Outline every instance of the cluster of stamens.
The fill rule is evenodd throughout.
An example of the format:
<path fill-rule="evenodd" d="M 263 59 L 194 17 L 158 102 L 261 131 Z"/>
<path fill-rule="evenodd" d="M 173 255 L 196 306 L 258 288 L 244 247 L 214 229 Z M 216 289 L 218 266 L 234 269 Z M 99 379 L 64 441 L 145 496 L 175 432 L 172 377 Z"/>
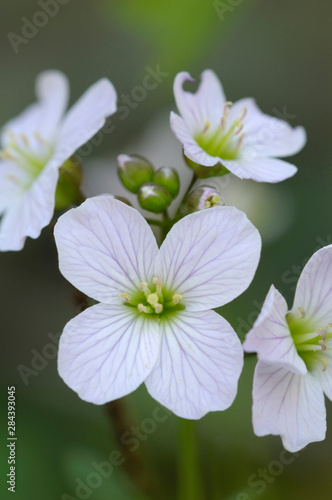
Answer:
<path fill-rule="evenodd" d="M 210 122 L 206 121 L 203 129 L 201 133 L 197 135 L 196 140 L 198 143 L 205 151 L 213 156 L 218 156 L 224 159 L 234 159 L 242 146 L 245 135 L 245 133 L 241 133 L 243 128 L 243 121 L 247 113 L 247 110 L 244 106 L 243 111 L 239 117 L 237 117 L 227 130 L 227 123 L 229 115 L 229 110 L 233 102 L 228 102 L 225 103 L 222 116 L 219 127 L 215 130 L 211 130 Z"/>
<path fill-rule="evenodd" d="M 298 353 L 307 364 L 313 361 L 317 362 L 318 360 L 323 366 L 323 371 L 326 371 L 327 367 L 327 360 L 321 357 L 320 353 L 326 351 L 328 347 L 327 341 L 332 339 L 332 333 L 330 329 L 332 328 L 332 323 L 327 324 L 325 327 L 312 331 L 307 331 L 308 327 L 305 328 L 305 322 L 302 327 L 301 323 L 295 323 L 290 319 L 289 324 L 291 333 Z M 301 316 L 300 321 L 306 319 L 306 314 L 303 308 L 299 308 Z"/>
<path fill-rule="evenodd" d="M 221 205 L 220 204 L 221 199 L 220 195 L 216 194 L 212 195 L 212 196 L 205 200 L 204 204 L 204 208 L 209 208 L 213 207 Z"/>
<path fill-rule="evenodd" d="M 139 287 L 141 294 L 132 297 L 127 293 L 121 293 L 118 297 L 124 299 L 128 306 L 136 307 L 139 313 L 151 314 L 155 314 L 159 315 L 166 310 L 170 311 L 180 305 L 182 298 L 182 294 L 172 294 L 170 297 L 167 293 L 163 292 L 162 283 L 156 276 L 152 280 L 152 285 L 150 285 L 146 282 L 141 282 Z"/>

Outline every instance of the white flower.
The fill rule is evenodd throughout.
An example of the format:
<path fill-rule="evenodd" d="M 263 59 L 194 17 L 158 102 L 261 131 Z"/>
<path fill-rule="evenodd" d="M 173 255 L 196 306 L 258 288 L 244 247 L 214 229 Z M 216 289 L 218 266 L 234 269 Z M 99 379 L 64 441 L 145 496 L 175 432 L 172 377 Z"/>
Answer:
<path fill-rule="evenodd" d="M 245 290 L 251 282 L 259 260 L 261 241 L 258 232 L 242 212 L 232 207 L 216 207 L 187 216 L 173 226 L 159 250 L 151 229 L 139 212 L 106 194 L 89 200 L 59 218 L 55 228 L 55 234 L 61 272 L 73 285 L 90 297 L 100 302 L 77 316 L 67 324 L 61 337 L 59 348 L 58 369 L 62 379 L 85 400 L 99 405 L 134 391 L 144 380 L 150 395 L 181 417 L 196 419 L 211 411 L 223 410 L 230 406 L 236 396 L 238 379 L 243 365 L 243 351 L 237 335 L 227 321 L 210 309 L 218 307 L 232 300 Z"/>
<path fill-rule="evenodd" d="M 285 298 L 272 286 L 267 296 L 260 315 L 248 335 L 244 344 L 245 350 L 249 352 L 257 351 L 259 360 L 255 370 L 253 393 L 253 424 L 255 432 L 258 436 L 270 434 L 281 435 L 284 447 L 290 451 L 297 451 L 311 442 L 324 440 L 326 431 L 326 418 L 324 392 L 331 401 L 332 395 L 332 244 L 316 252 L 304 268 L 297 285 L 293 307 L 289 313 Z"/>
<path fill-rule="evenodd" d="M 69 86 L 66 76 L 58 71 L 47 71 L 40 74 L 36 83 L 37 102 L 31 105 L 17 117 L 8 122 L 3 128 L 0 140 L 3 149 L 0 162 L 0 214 L 2 218 L 0 226 L 0 250 L 19 250 L 23 248 L 26 237 L 37 238 L 43 228 L 49 224 L 53 214 L 55 202 L 55 194 L 60 168 L 72 155 L 104 125 L 106 117 L 114 113 L 116 109 L 116 93 L 113 86 L 107 79 L 103 79 L 94 84 L 64 117 L 69 95 Z"/>
<path fill-rule="evenodd" d="M 182 89 L 185 81 L 193 81 L 189 73 L 183 71 L 177 75 L 174 82 L 174 94 L 181 117 L 171 112 L 171 126 L 174 133 L 183 146 L 185 155 L 194 162 L 207 167 L 221 164 L 238 177 L 264 182 L 279 182 L 295 174 L 297 170 L 295 166 L 274 157 L 283 157 L 292 155 L 301 150 L 306 141 L 306 134 L 302 127 L 293 128 L 285 121 L 263 114 L 259 109 L 253 99 L 249 98 L 242 99 L 233 104 L 226 100 L 222 87 L 215 73 L 211 70 L 205 70 L 201 76 L 201 83 L 195 95 Z"/>

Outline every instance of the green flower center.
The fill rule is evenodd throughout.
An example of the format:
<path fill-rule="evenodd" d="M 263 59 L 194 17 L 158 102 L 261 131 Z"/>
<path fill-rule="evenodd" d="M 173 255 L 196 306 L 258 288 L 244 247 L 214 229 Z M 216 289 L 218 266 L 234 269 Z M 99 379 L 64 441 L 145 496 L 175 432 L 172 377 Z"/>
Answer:
<path fill-rule="evenodd" d="M 242 122 L 248 110 L 244 108 L 242 113 L 228 128 L 227 125 L 229 109 L 232 104 L 231 102 L 227 102 L 224 107 L 223 113 L 219 127 L 214 130 L 212 130 L 209 122 L 205 122 L 205 125 L 202 131 L 195 136 L 196 141 L 202 149 L 212 156 L 216 157 L 216 156 L 226 160 L 231 160 L 235 159 L 239 156 L 239 152 L 242 147 L 245 133 L 241 133 L 243 126 Z"/>
<path fill-rule="evenodd" d="M 304 309 L 299 307 L 300 317 L 293 313 L 287 313 L 286 318 L 294 343 L 298 353 L 305 363 L 309 371 L 315 369 L 318 365 L 322 366 L 324 372 L 327 368 L 327 361 L 325 358 L 323 353 L 328 349 L 330 339 L 332 339 L 332 323 L 316 328 L 311 322 L 306 319 L 306 315 Z"/>
<path fill-rule="evenodd" d="M 123 298 L 127 306 L 136 308 L 138 312 L 155 317 L 164 317 L 185 309 L 185 307 L 182 303 L 182 295 L 163 289 L 162 282 L 156 277 L 154 277 L 151 284 L 144 282 L 140 283 L 138 291 L 131 294 L 125 293 L 120 294 L 118 298 Z"/>
<path fill-rule="evenodd" d="M 4 150 L 0 153 L 2 158 L 8 161 L 15 163 L 26 174 L 24 179 L 18 179 L 15 175 L 11 176 L 15 182 L 23 183 L 25 188 L 29 188 L 32 183 L 39 175 L 53 154 L 53 147 L 41 137 L 39 133 L 36 131 L 33 138 L 29 140 L 25 134 L 16 134 L 8 129 L 6 132 L 9 137 L 9 141 Z"/>

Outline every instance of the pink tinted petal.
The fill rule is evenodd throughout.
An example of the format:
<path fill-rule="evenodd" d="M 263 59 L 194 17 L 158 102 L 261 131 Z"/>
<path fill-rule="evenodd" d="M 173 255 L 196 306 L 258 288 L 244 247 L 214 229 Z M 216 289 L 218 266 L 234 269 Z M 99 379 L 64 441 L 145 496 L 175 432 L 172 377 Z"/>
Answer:
<path fill-rule="evenodd" d="M 293 165 L 280 159 L 272 158 L 252 157 L 254 158 L 246 157 L 245 156 L 236 160 L 222 160 L 220 157 L 219 160 L 228 170 L 241 179 L 252 179 L 259 182 L 267 182 L 274 183 L 282 181 L 293 176 L 297 172 L 297 168 Z"/>
<path fill-rule="evenodd" d="M 198 89 L 195 94 L 183 90 L 183 86 L 186 81 L 194 81 L 189 73 L 183 71 L 177 75 L 174 82 L 174 94 L 177 106 L 180 113 L 192 134 L 196 134 L 202 131 L 205 126 L 205 122 L 209 122 L 212 128 L 219 125 L 223 112 L 223 110 L 226 99 L 220 82 L 215 74 L 212 70 L 205 70 L 201 75 L 201 81 Z"/>
<path fill-rule="evenodd" d="M 160 321 L 161 346 L 160 354 L 154 368 L 145 382 L 149 392 L 153 397 L 180 417 L 191 419 L 199 419 L 210 411 L 219 411 L 228 408 L 236 397 L 238 380 L 243 366 L 243 352 L 239 339 L 227 321 L 213 311 L 208 311 L 192 313 L 184 311 L 174 316 Z"/>
<path fill-rule="evenodd" d="M 86 200 L 79 208 L 73 209 L 60 217 L 55 227 L 55 238 L 59 255 L 59 264 L 62 274 L 76 287 L 89 296 L 101 302 L 116 303 L 124 299 L 119 299 L 119 294 L 136 291 L 142 281 L 150 281 L 153 276 L 154 261 L 158 250 L 157 244 L 151 229 L 138 211 L 108 195 L 104 195 Z"/>
<path fill-rule="evenodd" d="M 255 434 L 259 436 L 264 436 L 270 434 L 281 436 L 284 447 L 291 452 L 296 452 L 312 442 L 324 440 L 326 431 L 326 413 L 323 392 L 317 380 L 309 373 L 304 376 L 298 375 L 283 368 L 259 361 L 255 371 L 253 391 L 253 423 Z"/>
<path fill-rule="evenodd" d="M 308 322 L 312 322 L 315 328 L 325 328 L 327 324 L 332 323 L 332 245 L 328 245 L 315 252 L 304 268 L 297 284 L 292 312 L 299 315 L 298 307 L 301 307 L 305 312 L 305 318 Z"/>
<path fill-rule="evenodd" d="M 55 201 L 55 192 L 58 179 L 58 171 L 51 168 L 45 168 L 39 176 L 33 183 L 28 191 L 22 192 L 21 196 L 18 195 L 16 199 L 8 208 L 1 221 L 0 228 L 0 251 L 17 250 L 21 250 L 24 245 L 26 237 L 37 238 L 40 234 L 41 230 L 50 223 L 53 214 Z"/>
<path fill-rule="evenodd" d="M 244 213 L 233 207 L 216 207 L 195 213 L 185 217 L 175 224 L 167 236 L 161 247 L 156 260 L 155 273 L 169 291 L 183 295 L 183 302 L 188 310 L 200 311 L 221 306 L 232 300 L 243 292 L 251 282 L 257 267 L 260 255 L 261 241 L 258 231 L 250 222 Z"/>
<path fill-rule="evenodd" d="M 60 340 L 58 360 L 58 372 L 68 386 L 79 394 L 81 399 L 97 404 L 101 404 L 121 397 L 135 390 L 144 380 L 151 370 L 158 355 L 160 340 L 157 321 L 140 314 L 133 308 L 124 306 L 111 306 L 99 304 L 88 309 L 71 320 L 66 326 Z"/>
<path fill-rule="evenodd" d="M 286 319 L 286 315 L 288 310 L 286 301 L 274 286 L 272 285 L 266 298 L 261 312 L 252 329 L 247 335 L 246 339 L 243 345 L 246 352 L 257 352 L 259 359 L 265 362 L 272 362 L 289 369 L 295 373 L 304 375 L 307 371 L 305 364 L 297 353 Z"/>
<path fill-rule="evenodd" d="M 95 135 L 104 125 L 107 117 L 113 114 L 116 110 L 116 102 L 117 96 L 114 87 L 110 81 L 106 79 L 102 79 L 90 87 L 69 111 L 61 124 L 56 149 L 54 156 L 54 162 L 60 165 L 76 151 L 80 147 Z"/>
<path fill-rule="evenodd" d="M 279 157 L 290 156 L 299 152 L 304 146 L 306 142 L 306 134 L 303 127 L 299 127 L 293 128 L 284 120 L 264 114 L 258 107 L 254 99 L 248 98 L 237 101 L 230 109 L 228 123 L 231 124 L 236 119 L 240 117 L 243 112 L 243 108 L 247 109 L 246 115 L 242 121 L 244 126 L 243 130 L 246 134 L 244 140 L 244 148 L 252 149 L 256 156 L 260 157 L 265 156 L 275 156 Z"/>

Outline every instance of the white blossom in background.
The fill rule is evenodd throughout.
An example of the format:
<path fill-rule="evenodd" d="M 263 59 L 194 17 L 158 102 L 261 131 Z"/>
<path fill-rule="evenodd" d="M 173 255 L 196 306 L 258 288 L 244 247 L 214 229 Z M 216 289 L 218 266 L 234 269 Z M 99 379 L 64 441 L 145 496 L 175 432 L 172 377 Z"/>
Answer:
<path fill-rule="evenodd" d="M 113 86 L 107 79 L 103 79 L 92 85 L 70 110 L 65 114 L 69 96 L 69 86 L 66 76 L 57 70 L 42 72 L 37 79 L 36 86 L 37 102 L 31 105 L 17 117 L 11 120 L 3 127 L 0 138 L 2 150 L 0 161 L 0 213 L 2 217 L 0 225 L 0 250 L 5 251 L 23 249 L 26 237 L 37 238 L 43 227 L 47 226 L 51 220 L 55 204 L 55 194 L 60 168 L 73 154 L 103 126 L 107 117 L 116 111 L 116 93 Z"/>
<path fill-rule="evenodd" d="M 272 285 L 259 316 L 245 341 L 244 347 L 247 352 L 258 352 L 258 362 L 255 370 L 253 392 L 253 424 L 256 435 L 261 436 L 269 434 L 280 435 L 286 449 L 293 452 L 298 451 L 309 443 L 324 440 L 326 432 L 326 413 L 323 393 L 332 401 L 332 244 L 317 251 L 311 258 L 303 270 L 297 285 L 293 307 L 289 313 L 285 299 Z"/>
<path fill-rule="evenodd" d="M 177 106 L 181 116 L 171 112 L 171 127 L 174 133 L 183 146 L 184 153 L 191 161 L 207 167 L 221 164 L 238 177 L 263 182 L 279 182 L 294 175 L 297 171 L 296 166 L 274 157 L 287 157 L 299 152 L 305 144 L 306 140 L 305 130 L 301 127 L 292 128 L 288 123 L 275 117 L 271 117 L 261 112 L 252 98 L 244 98 L 233 104 L 226 100 L 221 84 L 212 70 L 205 70 L 201 76 L 201 82 L 196 93 L 192 93 L 184 90 L 183 86 L 186 81 L 194 81 L 188 72 L 182 72 L 177 75 L 174 82 L 174 93 Z"/>
<path fill-rule="evenodd" d="M 259 261 L 261 242 L 258 231 L 248 220 L 244 213 L 232 207 L 216 207 L 187 216 L 175 224 L 159 249 L 150 227 L 138 211 L 106 194 L 89 200 L 60 217 L 55 227 L 55 234 L 61 272 L 72 284 L 88 296 L 100 302 L 77 316 L 66 325 L 59 344 L 58 370 L 61 377 L 84 400 L 99 404 L 119 398 L 133 391 L 144 381 L 151 396 L 183 418 L 198 419 L 210 411 L 224 410 L 231 405 L 236 395 L 238 379 L 243 366 L 243 350 L 237 335 L 227 321 L 211 309 L 227 303 L 243 292 L 250 284 Z"/>

